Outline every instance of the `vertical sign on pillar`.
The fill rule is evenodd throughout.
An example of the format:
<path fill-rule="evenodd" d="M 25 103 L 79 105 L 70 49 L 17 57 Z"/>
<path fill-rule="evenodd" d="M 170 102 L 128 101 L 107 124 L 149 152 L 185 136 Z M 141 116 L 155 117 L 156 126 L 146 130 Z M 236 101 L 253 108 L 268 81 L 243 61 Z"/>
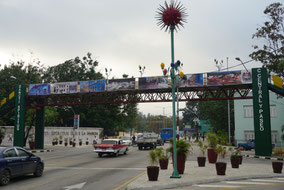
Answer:
<path fill-rule="evenodd" d="M 15 102 L 15 115 L 14 134 L 14 143 L 13 141 L 14 146 L 24 147 L 24 141 L 25 123 L 25 99 L 26 89 L 25 85 L 17 85 L 16 89 Z"/>
<path fill-rule="evenodd" d="M 271 138 L 271 134 L 270 111 L 269 100 L 268 81 L 267 70 L 264 68 L 254 68 L 253 70 L 252 68 L 253 82 L 252 86 L 253 94 L 253 99 L 254 121 L 255 143 L 255 153 L 256 155 L 265 156 L 271 156 L 272 151 Z"/>
<path fill-rule="evenodd" d="M 80 115 L 74 115 L 74 129 L 79 129 L 79 125 Z"/>

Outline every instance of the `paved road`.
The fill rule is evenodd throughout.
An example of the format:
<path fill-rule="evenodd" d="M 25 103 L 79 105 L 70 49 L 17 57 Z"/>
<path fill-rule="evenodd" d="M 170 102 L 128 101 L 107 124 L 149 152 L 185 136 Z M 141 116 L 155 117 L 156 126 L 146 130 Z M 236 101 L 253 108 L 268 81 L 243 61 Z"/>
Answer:
<path fill-rule="evenodd" d="M 99 158 L 96 153 L 93 152 L 92 146 L 85 146 L 87 147 L 70 148 L 61 148 L 55 152 L 37 153 L 36 154 L 44 159 L 45 163 L 45 168 L 44 175 L 39 178 L 35 178 L 31 175 L 17 178 L 11 181 L 9 185 L 1 187 L 1 190 L 58 190 L 63 189 L 70 190 L 68 187 L 74 185 L 83 186 L 82 190 L 91 190 L 98 189 L 102 190 L 106 189 L 108 190 L 117 188 L 124 183 L 146 170 L 148 151 L 138 151 L 136 147 L 130 147 L 130 150 L 127 155 L 121 155 L 118 157 L 107 157 Z"/>

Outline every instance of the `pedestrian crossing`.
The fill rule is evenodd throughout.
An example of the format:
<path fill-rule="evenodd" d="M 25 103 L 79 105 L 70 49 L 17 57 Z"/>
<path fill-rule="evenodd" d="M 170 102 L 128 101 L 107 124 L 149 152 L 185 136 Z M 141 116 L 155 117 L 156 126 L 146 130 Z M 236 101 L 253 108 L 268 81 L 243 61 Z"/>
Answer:
<path fill-rule="evenodd" d="M 239 189 L 243 189 L 254 187 L 259 187 L 264 186 L 268 187 L 271 186 L 275 186 L 275 185 L 283 187 L 284 190 L 284 178 L 266 178 L 264 179 L 250 179 L 246 180 L 230 181 L 222 181 L 217 183 L 203 184 L 199 184 L 193 185 L 191 186 L 196 187 L 196 189 L 205 189 L 220 190 Z"/>

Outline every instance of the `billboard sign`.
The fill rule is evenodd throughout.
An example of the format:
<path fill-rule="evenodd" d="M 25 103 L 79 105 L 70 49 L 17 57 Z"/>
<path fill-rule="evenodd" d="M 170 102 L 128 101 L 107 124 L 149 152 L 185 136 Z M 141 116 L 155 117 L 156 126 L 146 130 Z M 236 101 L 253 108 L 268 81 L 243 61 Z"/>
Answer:
<path fill-rule="evenodd" d="M 242 84 L 241 72 L 240 70 L 238 71 L 233 71 L 221 72 L 217 72 L 207 73 L 207 85 L 209 86 L 226 85 L 238 84 Z"/>
<path fill-rule="evenodd" d="M 180 84 L 179 87 L 188 87 L 203 86 L 203 74 L 187 74 L 186 76 L 185 74 L 182 80 L 180 80 Z"/>
<path fill-rule="evenodd" d="M 147 89 L 159 89 L 168 88 L 168 77 L 160 76 L 156 77 L 145 77 L 139 78 L 139 88 L 140 90 Z"/>
<path fill-rule="evenodd" d="M 77 93 L 78 91 L 77 87 L 78 83 L 79 82 L 62 82 L 58 83 L 54 83 L 53 86 L 53 94 L 62 94 Z"/>
<path fill-rule="evenodd" d="M 105 91 L 105 80 L 93 80 L 89 81 L 80 81 L 80 92 L 100 92 Z"/>
<path fill-rule="evenodd" d="M 29 87 L 29 95 L 50 95 L 51 93 L 51 91 L 50 84 L 30 84 Z"/>
<path fill-rule="evenodd" d="M 107 91 L 112 91 L 129 90 L 135 90 L 135 78 L 130 78 L 128 79 L 117 79 L 109 80 L 107 86 Z"/>

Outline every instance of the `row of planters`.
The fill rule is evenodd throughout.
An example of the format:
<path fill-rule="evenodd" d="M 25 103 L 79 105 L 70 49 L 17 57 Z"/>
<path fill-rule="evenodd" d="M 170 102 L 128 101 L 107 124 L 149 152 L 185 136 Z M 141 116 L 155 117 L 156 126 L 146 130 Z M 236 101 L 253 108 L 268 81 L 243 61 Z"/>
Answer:
<path fill-rule="evenodd" d="M 227 162 L 225 162 L 225 158 L 229 151 L 231 152 L 230 156 L 231 168 L 238 168 L 242 163 L 242 158 L 241 151 L 238 149 L 229 148 L 229 149 L 224 146 L 217 144 L 218 140 L 217 136 L 214 134 L 207 134 L 208 146 L 201 141 L 198 142 L 198 145 L 202 154 L 202 156 L 197 157 L 198 167 L 205 167 L 206 159 L 205 154 L 207 149 L 208 163 L 215 163 L 216 171 L 217 175 L 226 175 Z M 150 164 L 152 165 L 147 167 L 147 172 L 149 181 L 158 181 L 159 169 L 168 169 L 169 153 L 173 153 L 173 143 L 172 138 L 170 141 L 171 147 L 166 150 L 162 148 L 158 148 L 149 152 Z M 182 139 L 177 141 L 176 145 L 177 155 L 177 168 L 180 175 L 184 173 L 186 157 L 191 151 L 191 144 Z M 282 173 L 283 162 L 281 161 L 273 161 L 272 164 L 274 173 Z M 274 156 L 280 157 L 284 155 L 284 151 L 283 148 L 274 148 Z M 216 161 L 219 156 L 218 162 Z M 158 163 L 160 166 L 159 168 Z"/>
<path fill-rule="evenodd" d="M 54 137 L 52 143 L 53 146 L 60 144 L 63 144 L 63 139 L 61 135 L 59 138 L 59 139 L 58 141 L 58 137 Z M 72 142 L 72 138 L 69 138 L 69 145 L 70 145 L 74 147 L 76 146 L 76 142 L 75 138 Z M 64 146 L 68 146 L 68 138 L 64 138 Z M 82 139 L 79 139 L 79 146 L 82 146 L 83 144 L 83 143 Z M 88 145 L 89 143 L 88 139 L 87 137 L 85 144 Z"/>

